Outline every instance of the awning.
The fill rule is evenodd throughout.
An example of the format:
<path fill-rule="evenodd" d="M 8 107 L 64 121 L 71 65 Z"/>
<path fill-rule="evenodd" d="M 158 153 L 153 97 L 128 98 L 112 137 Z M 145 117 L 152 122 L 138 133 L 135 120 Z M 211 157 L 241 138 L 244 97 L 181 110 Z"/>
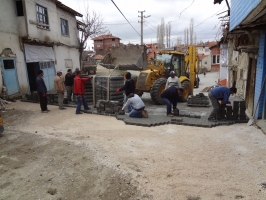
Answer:
<path fill-rule="evenodd" d="M 49 61 L 55 61 L 55 57 L 54 55 L 53 48 L 51 47 L 42 46 L 38 46 L 32 45 L 24 44 L 24 47 L 26 59 L 26 63 L 34 62 Z"/>

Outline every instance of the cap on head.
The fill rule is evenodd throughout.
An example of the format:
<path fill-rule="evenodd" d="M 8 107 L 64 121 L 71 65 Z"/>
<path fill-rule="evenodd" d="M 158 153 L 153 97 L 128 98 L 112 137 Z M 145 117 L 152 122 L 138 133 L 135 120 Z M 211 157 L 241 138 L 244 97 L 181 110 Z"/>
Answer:
<path fill-rule="evenodd" d="M 175 75 L 175 73 L 176 72 L 172 71 L 170 72 L 170 76 L 173 75 Z"/>
<path fill-rule="evenodd" d="M 128 72 L 123 76 L 127 79 L 131 79 L 131 74 L 132 73 Z"/>
<path fill-rule="evenodd" d="M 80 70 L 77 66 L 75 70 L 78 71 Z"/>
<path fill-rule="evenodd" d="M 62 70 L 58 70 L 57 73 L 58 75 L 58 73 L 62 73 Z"/>
<path fill-rule="evenodd" d="M 43 70 L 39 70 L 38 72 L 38 76 L 39 75 L 43 73 Z"/>

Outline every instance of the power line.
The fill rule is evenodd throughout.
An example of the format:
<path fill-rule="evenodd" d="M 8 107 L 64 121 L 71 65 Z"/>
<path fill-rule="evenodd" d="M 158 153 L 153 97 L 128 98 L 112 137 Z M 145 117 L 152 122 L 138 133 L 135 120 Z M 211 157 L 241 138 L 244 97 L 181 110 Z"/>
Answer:
<path fill-rule="evenodd" d="M 179 20 L 181 16 L 182 13 L 187 9 L 192 6 L 195 0 L 193 0 L 191 4 L 182 11 L 181 11 L 177 20 L 171 21 L 169 22 L 174 22 Z"/>
<path fill-rule="evenodd" d="M 156 31 L 150 27 L 146 24 L 143 24 L 146 26 L 151 30 L 156 33 L 158 32 Z"/>
<path fill-rule="evenodd" d="M 120 10 L 117 6 L 113 0 L 111 0 L 116 7 L 123 16 L 131 26 L 139 36 L 141 36 L 137 31 L 131 24 Z"/>

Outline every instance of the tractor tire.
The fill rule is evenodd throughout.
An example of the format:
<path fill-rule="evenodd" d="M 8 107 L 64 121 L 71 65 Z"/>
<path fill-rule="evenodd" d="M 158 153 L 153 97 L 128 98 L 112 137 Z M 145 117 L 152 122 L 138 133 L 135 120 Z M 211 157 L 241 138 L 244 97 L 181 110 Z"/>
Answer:
<path fill-rule="evenodd" d="M 182 87 L 184 90 L 183 95 L 180 96 L 180 98 L 182 102 L 186 102 L 188 98 L 188 97 L 191 93 L 190 82 L 186 80 L 187 81 L 184 81 L 181 83 Z"/>
<path fill-rule="evenodd" d="M 163 105 L 164 103 L 162 99 L 161 98 L 161 93 L 164 91 L 167 79 L 165 78 L 159 78 L 159 79 L 155 81 L 151 89 L 150 94 L 152 101 L 157 105 Z"/>

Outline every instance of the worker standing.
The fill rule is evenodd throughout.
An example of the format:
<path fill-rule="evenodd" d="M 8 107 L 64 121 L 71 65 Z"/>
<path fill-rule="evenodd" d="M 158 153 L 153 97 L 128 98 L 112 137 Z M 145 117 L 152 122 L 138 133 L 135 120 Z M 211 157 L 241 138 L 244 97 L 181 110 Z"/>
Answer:
<path fill-rule="evenodd" d="M 175 76 L 175 72 L 173 71 L 171 71 L 169 75 L 171 76 L 167 79 L 167 80 L 165 88 L 165 90 L 172 86 L 176 86 L 178 88 L 182 88 L 181 82 L 180 82 L 179 78 Z"/>
<path fill-rule="evenodd" d="M 208 95 L 213 107 L 213 109 L 208 119 L 210 121 L 224 120 L 221 116 L 219 110 L 220 106 L 219 99 L 221 102 L 221 104 L 225 104 L 229 103 L 230 104 L 232 102 L 228 101 L 228 100 L 231 94 L 235 94 L 237 91 L 237 89 L 233 87 L 229 88 L 224 86 L 213 87 L 209 92 Z"/>
<path fill-rule="evenodd" d="M 126 73 L 125 73 L 124 77 L 126 80 L 124 86 L 116 90 L 117 93 L 121 91 L 125 91 L 126 98 L 125 103 L 128 99 L 126 94 L 135 93 L 135 83 L 133 79 L 131 78 L 131 74 L 132 73 L 128 72 Z M 131 112 L 131 107 L 129 104 L 128 109 L 128 111 Z"/>
<path fill-rule="evenodd" d="M 181 94 L 183 94 L 183 88 L 178 88 L 174 86 L 172 86 L 163 91 L 163 93 L 161 95 L 162 100 L 163 100 L 166 105 L 167 115 L 169 117 L 173 117 L 172 110 L 172 106 L 173 104 L 173 109 L 177 109 L 177 104 L 178 96 Z"/>
<path fill-rule="evenodd" d="M 74 81 L 74 95 L 78 96 L 77 97 L 77 101 L 76 114 L 83 114 L 80 112 L 82 103 L 84 107 L 84 110 L 90 110 L 90 108 L 89 108 L 84 95 L 85 94 L 84 83 L 84 82 L 88 81 L 93 78 L 92 76 L 88 78 L 81 78 L 81 71 L 76 71 L 76 75 Z"/>
<path fill-rule="evenodd" d="M 69 69 L 68 68 L 67 73 L 65 76 L 65 85 L 67 93 L 67 97 L 68 101 L 72 101 L 71 97 L 72 97 L 73 90 L 74 80 L 75 75 L 73 74 L 71 69 Z"/>
<path fill-rule="evenodd" d="M 49 111 L 47 107 L 47 89 L 45 83 L 43 79 L 43 74 L 44 76 L 43 70 L 39 70 L 38 73 L 38 75 L 36 81 L 37 92 L 39 96 L 40 101 L 40 105 L 42 112 L 43 113 L 47 113 Z"/>
<path fill-rule="evenodd" d="M 62 72 L 63 71 L 59 70 L 58 69 L 57 74 L 54 79 L 54 88 L 57 93 L 58 97 L 58 101 L 59 109 L 62 110 L 66 109 L 63 105 L 64 95 L 65 87 L 63 81 L 62 77 L 61 79 L 62 73 Z"/>

